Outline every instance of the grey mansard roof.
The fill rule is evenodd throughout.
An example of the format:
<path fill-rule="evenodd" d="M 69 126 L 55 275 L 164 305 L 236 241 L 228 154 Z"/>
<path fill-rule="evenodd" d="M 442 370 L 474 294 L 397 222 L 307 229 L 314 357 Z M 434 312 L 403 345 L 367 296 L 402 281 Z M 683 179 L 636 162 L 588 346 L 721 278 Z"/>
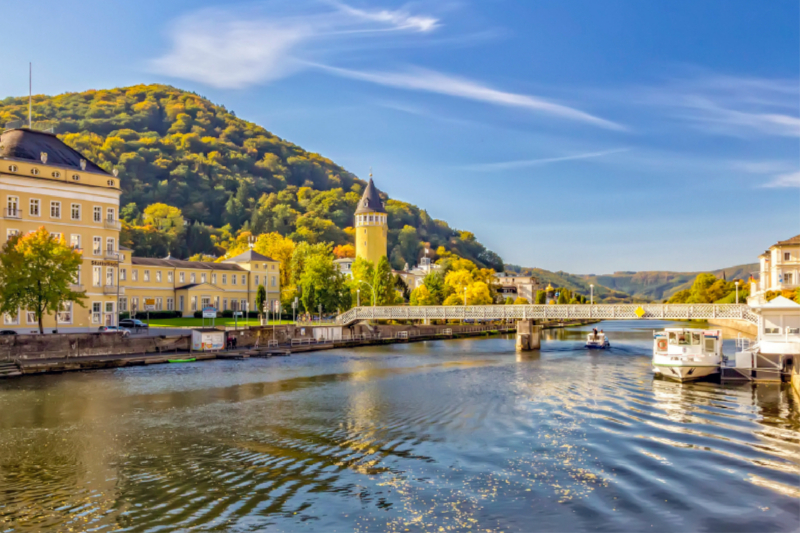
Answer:
<path fill-rule="evenodd" d="M 41 152 L 47 153 L 47 165 L 49 165 L 81 170 L 80 163 L 82 159 L 86 161 L 86 172 L 108 175 L 107 172 L 77 151 L 67 145 L 54 134 L 25 128 L 6 130 L 0 136 L 0 158 L 41 163 Z"/>

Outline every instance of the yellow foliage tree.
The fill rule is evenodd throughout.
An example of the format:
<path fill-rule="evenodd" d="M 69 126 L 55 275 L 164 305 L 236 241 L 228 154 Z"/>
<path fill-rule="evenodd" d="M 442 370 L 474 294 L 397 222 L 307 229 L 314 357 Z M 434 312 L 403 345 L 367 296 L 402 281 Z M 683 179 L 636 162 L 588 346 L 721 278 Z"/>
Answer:
<path fill-rule="evenodd" d="M 522 297 L 518 297 L 514 302 L 515 305 L 527 305 L 530 303 L 529 302 L 526 298 Z"/>

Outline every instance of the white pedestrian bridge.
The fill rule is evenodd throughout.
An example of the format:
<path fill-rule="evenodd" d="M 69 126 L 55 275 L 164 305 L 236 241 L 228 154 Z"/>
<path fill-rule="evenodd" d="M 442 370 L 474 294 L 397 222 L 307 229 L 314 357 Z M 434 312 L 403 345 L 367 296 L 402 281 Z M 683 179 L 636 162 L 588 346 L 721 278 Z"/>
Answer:
<path fill-rule="evenodd" d="M 583 319 L 614 320 L 658 320 L 671 319 L 678 320 L 701 319 L 739 319 L 758 325 L 761 317 L 745 304 L 616 304 L 576 305 L 562 304 L 560 305 L 509 305 L 445 306 L 393 306 L 355 307 L 343 313 L 335 319 L 338 324 L 347 325 L 364 320 L 407 320 L 416 321 L 439 320 L 461 320 L 478 321 L 501 320 L 560 320 Z"/>

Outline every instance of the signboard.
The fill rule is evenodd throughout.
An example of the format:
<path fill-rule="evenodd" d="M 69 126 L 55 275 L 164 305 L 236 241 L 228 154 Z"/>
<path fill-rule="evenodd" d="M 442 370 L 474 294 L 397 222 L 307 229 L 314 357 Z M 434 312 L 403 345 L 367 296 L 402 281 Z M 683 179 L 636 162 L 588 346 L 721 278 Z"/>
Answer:
<path fill-rule="evenodd" d="M 202 309 L 202 318 L 216 318 L 217 312 L 216 308 L 212 307 L 206 307 Z"/>
<path fill-rule="evenodd" d="M 274 300 L 273 303 L 273 312 L 277 314 L 279 314 L 281 311 L 280 301 L 278 300 Z"/>
<path fill-rule="evenodd" d="M 148 311 L 149 310 L 155 310 L 155 298 L 144 298 L 144 310 Z"/>
<path fill-rule="evenodd" d="M 242 317 L 243 315 L 244 314 L 240 311 L 234 311 L 233 314 L 234 317 Z"/>
<path fill-rule="evenodd" d="M 221 331 L 201 331 L 193 330 L 192 335 L 192 349 L 195 351 L 206 351 L 221 350 L 224 348 L 225 332 Z"/>

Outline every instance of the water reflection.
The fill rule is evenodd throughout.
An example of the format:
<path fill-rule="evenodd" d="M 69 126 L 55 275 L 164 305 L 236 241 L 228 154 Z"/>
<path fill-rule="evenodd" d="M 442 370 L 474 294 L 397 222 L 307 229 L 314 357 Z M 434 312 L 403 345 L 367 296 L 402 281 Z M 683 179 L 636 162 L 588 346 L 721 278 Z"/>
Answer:
<path fill-rule="evenodd" d="M 791 530 L 799 527 L 800 423 L 797 401 L 783 384 L 679 383 L 653 379 L 650 369 L 651 330 L 663 324 L 603 323 L 613 345 L 610 351 L 584 351 L 585 328 L 546 331 L 541 350 L 515 354 L 513 337 L 430 342 L 314 354 L 269 360 L 228 361 L 27 378 L 0 383 L 0 528 L 20 531 L 129 529 L 138 531 L 295 529 L 387 531 L 472 529 L 513 531 L 546 530 Z"/>

